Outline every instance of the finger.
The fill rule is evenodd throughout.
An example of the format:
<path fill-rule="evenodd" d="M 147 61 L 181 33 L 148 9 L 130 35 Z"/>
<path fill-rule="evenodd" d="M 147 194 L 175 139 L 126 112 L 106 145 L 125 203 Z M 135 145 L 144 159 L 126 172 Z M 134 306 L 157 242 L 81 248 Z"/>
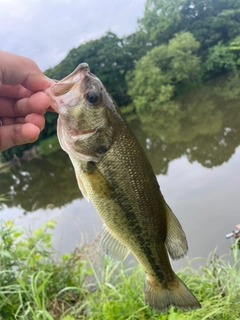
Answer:
<path fill-rule="evenodd" d="M 49 97 L 44 93 L 43 92 L 39 92 L 34 94 L 28 98 L 25 98 L 20 100 L 16 100 L 4 97 L 0 97 L 0 113 L 1 117 L 17 117 L 26 116 L 27 114 L 36 113 L 41 114 L 45 113 L 48 107 L 49 107 L 50 101 Z"/>
<path fill-rule="evenodd" d="M 39 114 L 30 114 L 25 117 L 25 122 L 27 123 L 31 123 L 40 129 L 40 131 L 42 131 L 44 127 L 45 123 L 45 119 L 44 116 L 43 116 Z"/>
<path fill-rule="evenodd" d="M 15 124 L 20 124 L 31 123 L 38 127 L 40 130 L 41 131 L 43 130 L 45 123 L 45 119 L 42 115 L 36 114 L 31 114 L 24 117 L 20 117 L 16 118 L 10 117 L 1 118 L 2 125 L 5 126 L 3 125 L 7 126 Z"/>
<path fill-rule="evenodd" d="M 22 99 L 28 97 L 32 95 L 32 92 L 25 88 L 21 85 L 12 86 L 10 85 L 3 85 L 1 86 L 0 87 L 0 96 L 5 97 L 7 97 L 17 99 L 15 100 Z"/>
<path fill-rule="evenodd" d="M 0 66 L 0 83 L 8 85 L 16 85 L 21 84 L 29 90 L 34 92 L 43 90 L 49 87 L 53 82 L 49 78 L 45 77 L 35 62 L 28 58 L 16 55 L 8 52 L 0 51 L 0 61 L 3 61 Z"/>
<path fill-rule="evenodd" d="M 34 94 L 30 97 L 29 96 L 28 102 L 30 110 L 29 114 L 30 113 L 34 113 L 43 114 L 47 111 L 47 109 L 50 105 L 50 98 L 43 92 L 39 92 Z"/>
<path fill-rule="evenodd" d="M 26 117 L 17 117 L 19 118 L 11 117 L 2 117 L 0 118 L 1 120 L 2 125 L 7 125 L 18 124 L 22 124 L 26 123 L 25 118 Z"/>
<path fill-rule="evenodd" d="M 29 143 L 36 141 L 38 137 L 40 132 L 39 128 L 34 125 L 34 124 L 27 123 L 25 124 L 20 124 L 5 126 L 1 126 L 0 129 L 0 151 L 2 151 L 11 147 L 15 145 L 17 145 Z"/>

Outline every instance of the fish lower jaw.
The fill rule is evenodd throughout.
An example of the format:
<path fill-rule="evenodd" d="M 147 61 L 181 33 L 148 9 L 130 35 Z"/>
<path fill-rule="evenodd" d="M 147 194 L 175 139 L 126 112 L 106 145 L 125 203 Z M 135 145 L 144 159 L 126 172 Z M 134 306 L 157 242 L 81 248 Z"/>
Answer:
<path fill-rule="evenodd" d="M 49 111 L 53 111 L 59 114 L 60 114 L 59 106 L 56 100 L 56 98 L 52 92 L 51 87 L 46 89 L 45 88 L 44 92 L 50 99 L 51 100 L 50 105 L 48 109 Z"/>

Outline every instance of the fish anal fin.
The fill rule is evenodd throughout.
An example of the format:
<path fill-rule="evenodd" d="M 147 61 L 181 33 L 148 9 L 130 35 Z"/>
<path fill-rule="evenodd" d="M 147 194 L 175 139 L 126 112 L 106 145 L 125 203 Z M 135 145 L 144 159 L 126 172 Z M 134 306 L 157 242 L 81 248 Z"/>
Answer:
<path fill-rule="evenodd" d="M 165 242 L 166 247 L 172 259 L 174 260 L 182 258 L 187 252 L 188 250 L 188 246 L 186 236 L 184 232 L 180 223 L 168 205 L 166 203 L 167 219 L 167 234 Z"/>
<path fill-rule="evenodd" d="M 112 235 L 106 227 L 105 225 L 104 227 L 104 231 L 101 238 L 100 244 L 103 251 L 105 253 L 112 258 L 118 261 L 122 261 L 125 260 L 125 259 L 129 253 L 129 252 L 128 248 Z"/>
<path fill-rule="evenodd" d="M 163 286 L 159 283 L 155 281 L 151 281 L 151 278 L 147 276 L 145 287 L 145 300 L 148 305 L 152 308 L 161 312 L 167 312 L 170 307 L 172 306 L 176 307 L 185 311 L 189 311 L 201 308 L 200 304 L 196 298 L 183 282 L 183 281 L 174 274 L 173 280 L 166 286 L 166 284 Z"/>

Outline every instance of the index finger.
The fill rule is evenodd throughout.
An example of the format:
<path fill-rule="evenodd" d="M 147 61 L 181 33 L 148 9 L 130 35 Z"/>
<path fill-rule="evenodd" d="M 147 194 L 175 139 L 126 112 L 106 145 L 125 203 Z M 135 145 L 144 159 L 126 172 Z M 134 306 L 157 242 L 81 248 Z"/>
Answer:
<path fill-rule="evenodd" d="M 34 92 L 43 90 L 51 86 L 54 82 L 46 77 L 39 68 L 35 62 L 28 58 L 16 55 L 8 52 L 0 51 L 0 84 L 12 85 L 16 85 L 20 84 L 29 90 Z"/>

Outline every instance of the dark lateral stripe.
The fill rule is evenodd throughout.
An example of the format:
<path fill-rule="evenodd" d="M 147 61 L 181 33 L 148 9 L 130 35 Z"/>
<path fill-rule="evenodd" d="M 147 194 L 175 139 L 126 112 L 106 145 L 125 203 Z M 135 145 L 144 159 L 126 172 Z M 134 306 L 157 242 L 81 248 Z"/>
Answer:
<path fill-rule="evenodd" d="M 117 195 L 117 202 L 119 206 L 125 214 L 125 217 L 131 227 L 131 229 L 135 232 L 136 232 L 136 237 L 137 241 L 148 260 L 155 274 L 162 284 L 165 280 L 164 274 L 161 271 L 159 265 L 158 265 L 150 247 L 146 246 L 146 242 L 143 235 L 144 235 L 143 229 L 141 227 L 138 222 L 137 216 L 136 216 L 134 208 L 127 198 L 127 197 L 122 194 L 121 195 Z M 114 184 L 117 182 L 113 183 Z"/>

